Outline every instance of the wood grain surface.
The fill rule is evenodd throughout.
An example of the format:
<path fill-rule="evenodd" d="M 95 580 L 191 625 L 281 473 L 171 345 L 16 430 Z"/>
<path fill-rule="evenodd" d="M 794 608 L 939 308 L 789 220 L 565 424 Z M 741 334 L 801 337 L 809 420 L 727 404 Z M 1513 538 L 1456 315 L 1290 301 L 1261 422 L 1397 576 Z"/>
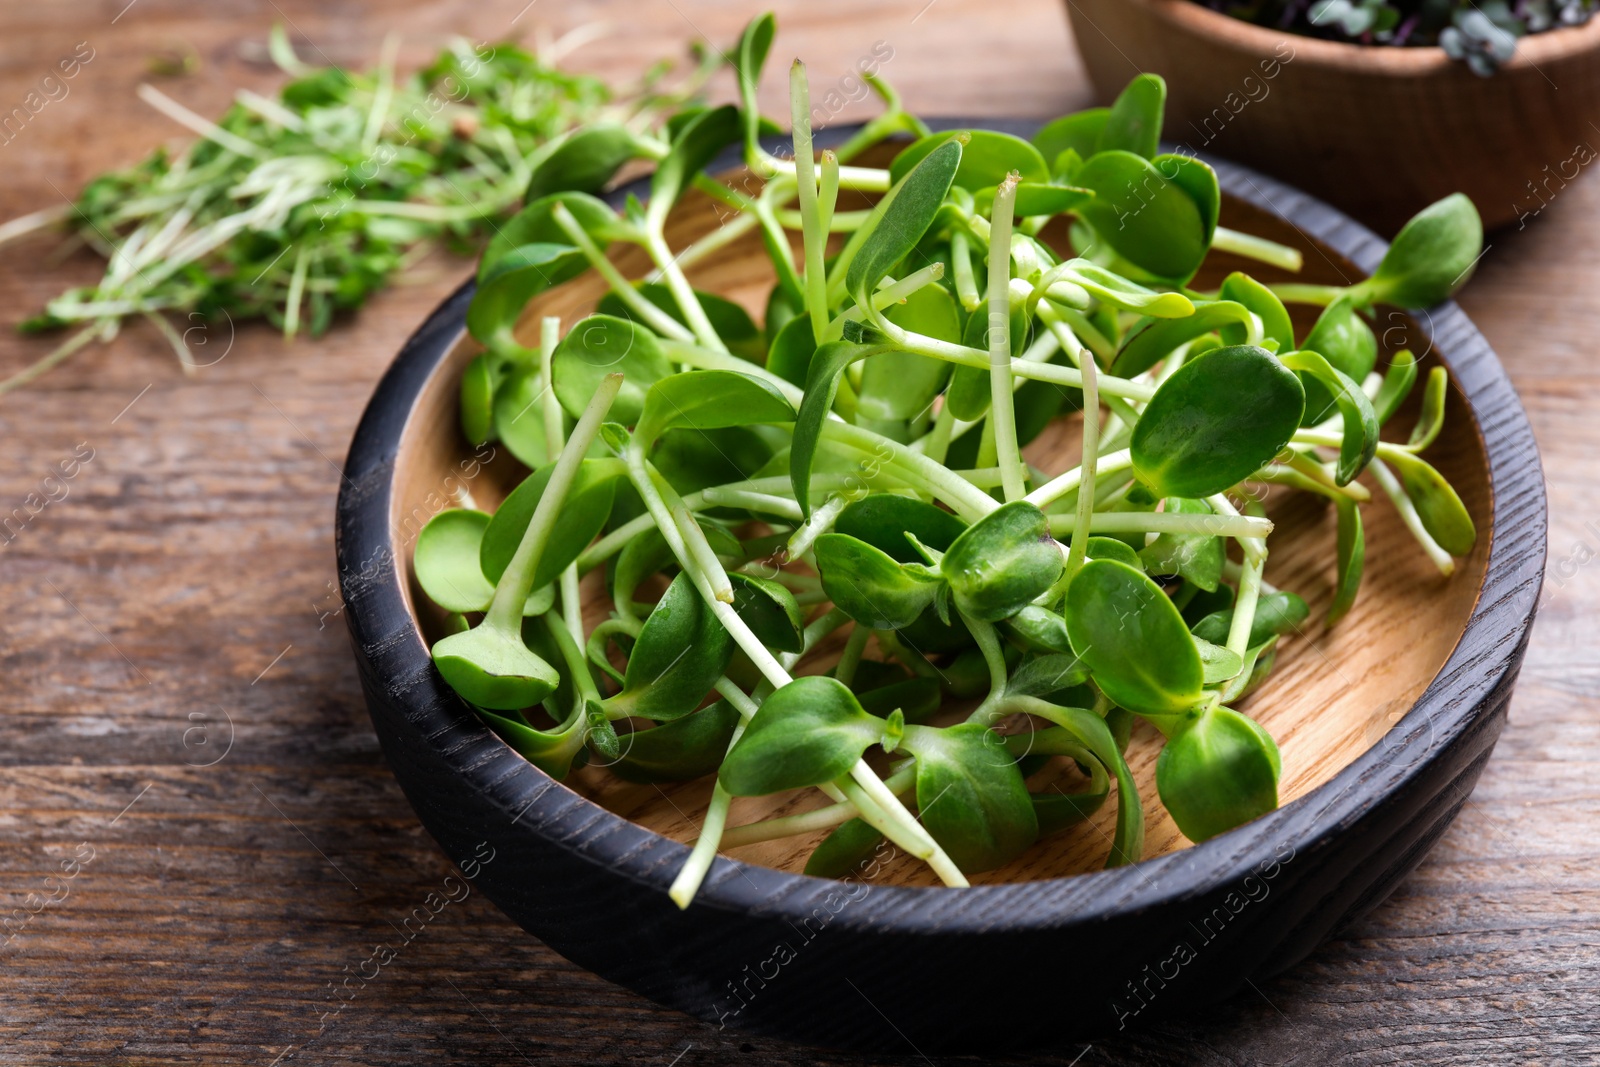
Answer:
<path fill-rule="evenodd" d="M 139 327 L 0 402 L 0 514 L 38 494 L 56 497 L 0 545 L 0 905 L 23 909 L 0 948 L 0 1063 L 256 1063 L 848 1064 L 932 1062 L 908 1046 L 902 1059 L 854 1058 L 726 1033 L 655 1007 L 566 963 L 468 892 L 412 814 L 384 765 L 361 702 L 334 590 L 333 505 L 343 453 L 370 388 L 408 333 L 469 269 L 442 257 L 412 286 L 386 294 L 321 340 L 288 345 L 257 326 L 209 338 L 220 361 L 185 380 L 161 339 Z M 1385 906 L 1295 970 L 1218 1010 L 1119 1039 L 1008 1060 L 1051 1064 L 1600 1063 L 1600 876 L 1594 867 L 1600 668 L 1590 609 L 1600 586 L 1600 506 L 1588 490 L 1600 428 L 1582 405 L 1600 396 L 1592 339 L 1600 334 L 1600 187 L 1582 180 L 1565 189 L 1524 231 L 1497 232 L 1461 302 L 1500 353 L 1526 404 L 1546 462 L 1553 540 L 1545 603 L 1505 735 L 1459 821 Z M 177 131 L 133 95 L 153 54 L 194 46 L 201 70 L 160 87 L 205 114 L 219 111 L 237 86 L 270 91 L 279 81 L 254 49 L 277 20 L 334 63 L 369 63 L 387 32 L 403 32 L 402 63 L 419 64 L 451 33 L 491 39 L 613 19 L 615 32 L 569 61 L 618 78 L 700 36 L 726 43 L 756 7 L 682 0 L 475 3 L 112 0 L 6 6 L 0 12 L 0 107 L 7 109 L 86 39 L 96 58 L 1 151 L 0 216 L 54 205 L 103 168 L 131 162 Z M 922 113 L 1053 115 L 1089 102 L 1061 9 L 1048 2 L 940 0 L 874 5 L 824 0 L 780 7 L 779 58 L 804 54 L 816 82 L 843 75 L 880 40 L 895 50 L 884 71 Z M 98 269 L 87 255 L 52 260 L 53 240 L 38 238 L 0 250 L 0 289 L 8 325 Z M 37 358 L 45 344 L 0 333 L 0 372 Z M 400 923 L 420 905 L 431 919 L 407 940 Z M 367 962 L 381 944 L 395 953 L 380 970 Z"/>

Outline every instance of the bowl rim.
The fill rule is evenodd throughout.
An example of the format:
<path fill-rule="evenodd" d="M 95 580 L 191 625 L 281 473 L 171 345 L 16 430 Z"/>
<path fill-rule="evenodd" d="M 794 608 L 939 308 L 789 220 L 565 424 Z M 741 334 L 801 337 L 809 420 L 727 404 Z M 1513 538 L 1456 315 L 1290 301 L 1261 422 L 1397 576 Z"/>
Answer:
<path fill-rule="evenodd" d="M 1411 77 L 1448 75 L 1451 70 L 1471 74 L 1439 46 L 1380 46 L 1325 39 L 1263 26 L 1227 15 L 1192 0 L 1114 0 L 1146 8 L 1155 17 L 1213 45 L 1271 56 L 1278 41 L 1293 40 L 1295 64 L 1359 71 L 1376 76 Z M 1544 64 L 1565 59 L 1600 47 L 1600 14 L 1577 26 L 1565 26 L 1518 38 L 1516 54 L 1495 75 L 1537 69 Z M 1075 0 L 1065 0 L 1070 12 L 1092 23 Z"/>
<path fill-rule="evenodd" d="M 1491 517 L 1483 583 L 1458 643 L 1425 691 L 1377 743 L 1320 786 L 1267 815 L 1202 843 L 1133 864 L 1060 878 L 976 886 L 956 892 L 940 887 L 876 886 L 833 917 L 834 924 L 884 933 L 960 935 L 1059 928 L 1226 890 L 1292 855 L 1313 852 L 1403 789 L 1489 714 L 1489 696 L 1512 682 L 1536 612 L 1546 555 L 1546 504 L 1541 464 L 1525 412 L 1489 343 L 1453 301 L 1426 310 L 1427 332 L 1472 411 L 1487 461 Z M 396 558 L 390 520 L 395 460 L 416 399 L 461 338 L 474 283 L 470 277 L 412 335 L 380 380 L 352 439 L 337 504 L 337 556 L 346 617 L 358 661 L 378 661 L 394 673 L 383 689 L 441 758 L 512 825 L 522 823 L 554 845 L 664 898 L 690 848 L 612 812 L 553 779 L 514 752 L 461 702 L 437 674 L 404 593 L 410 561 Z M 1370 275 L 1388 247 L 1375 233 L 1319 200 L 1236 163 L 1200 154 L 1216 171 L 1223 191 L 1282 219 Z M 835 880 L 785 872 L 718 854 L 692 906 L 701 909 L 800 921 L 841 884 Z M 1042 124 L 1036 120 L 983 118 L 983 125 L 1027 137 Z M 817 132 L 820 147 L 839 144 L 860 126 L 837 126 Z M 929 119 L 934 130 L 970 127 L 973 120 Z M 641 181 L 611 194 L 613 204 L 647 187 Z M 708 169 L 727 170 L 743 162 L 733 151 Z"/>

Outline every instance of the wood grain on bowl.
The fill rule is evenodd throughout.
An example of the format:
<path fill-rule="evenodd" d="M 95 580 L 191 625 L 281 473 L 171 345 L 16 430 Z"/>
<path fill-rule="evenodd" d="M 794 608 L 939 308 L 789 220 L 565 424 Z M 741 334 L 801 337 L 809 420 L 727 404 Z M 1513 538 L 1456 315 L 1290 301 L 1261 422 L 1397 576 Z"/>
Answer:
<path fill-rule="evenodd" d="M 680 913 L 664 893 L 696 828 L 706 785 L 659 789 L 614 783 L 596 771 L 556 784 L 491 734 L 436 676 L 426 652 L 433 619 L 409 582 L 409 537 L 469 468 L 472 501 L 488 508 L 524 473 L 505 455 L 478 466 L 455 426 L 455 379 L 471 348 L 462 340 L 465 289 L 424 325 L 380 385 L 353 444 L 340 509 L 341 570 L 357 660 L 375 726 L 399 781 L 427 828 L 448 848 L 489 839 L 507 860 L 483 871 L 479 886 L 508 914 L 575 962 L 698 1017 L 815 1043 L 864 1048 L 902 1047 L 908 1039 L 925 1052 L 998 1047 L 1116 1029 L 1226 996 L 1244 983 L 1292 965 L 1335 930 L 1372 907 L 1418 862 L 1462 805 L 1498 734 L 1527 635 L 1544 557 L 1543 488 L 1527 422 L 1491 351 L 1454 305 L 1380 321 L 1386 347 L 1408 346 L 1452 371 L 1447 432 L 1430 453 L 1479 523 L 1480 542 L 1450 581 L 1437 576 L 1382 503 L 1370 512 L 1368 582 L 1353 614 L 1331 632 L 1316 621 L 1329 596 L 1332 519 L 1310 501 L 1276 496 L 1269 580 L 1307 595 L 1314 620 L 1283 646 L 1275 678 L 1246 704 L 1278 737 L 1284 752 L 1284 809 L 1193 848 L 1162 818 L 1152 824 L 1144 863 L 1107 872 L 1103 818 L 1042 842 L 1017 863 L 963 892 L 930 888 L 910 864 L 879 863 L 850 885 L 796 875 L 809 842 L 760 845 L 718 861 L 694 905 Z M 1385 247 L 1367 231 L 1313 199 L 1237 166 L 1219 165 L 1227 223 L 1299 246 L 1307 255 L 1306 279 L 1341 283 L 1372 270 Z M 693 272 L 695 284 L 759 307 L 769 281 L 765 260 L 750 243 Z M 574 318 L 600 294 L 582 278 L 529 309 Z M 715 210 L 695 196 L 677 216 L 674 247 L 719 224 Z M 1035 462 L 1058 467 L 1072 451 L 1070 420 L 1030 450 Z M 1005 988 L 1008 1025 L 999 1035 L 980 1013 L 950 1011 Z M 1133 764 L 1151 798 L 1151 737 L 1136 737 Z M 782 798 L 737 802 L 740 823 L 783 805 Z M 646 267 L 630 250 L 619 254 L 625 273 Z M 592 584 L 591 620 L 605 611 Z M 1083 1006 L 1063 1021 L 1060 1004 Z"/>
<path fill-rule="evenodd" d="M 1480 77 L 1436 47 L 1365 46 L 1312 38 L 1231 18 L 1188 0 L 1065 0 L 1078 49 L 1099 96 L 1108 103 L 1133 74 L 1144 70 L 1162 75 L 1168 83 L 1167 136 L 1185 148 L 1238 160 L 1324 199 L 1389 236 L 1415 212 L 1452 192 L 1466 192 L 1491 228 L 1533 218 L 1600 154 L 1600 21 L 1522 38 L 1515 58 L 1489 78 Z"/>

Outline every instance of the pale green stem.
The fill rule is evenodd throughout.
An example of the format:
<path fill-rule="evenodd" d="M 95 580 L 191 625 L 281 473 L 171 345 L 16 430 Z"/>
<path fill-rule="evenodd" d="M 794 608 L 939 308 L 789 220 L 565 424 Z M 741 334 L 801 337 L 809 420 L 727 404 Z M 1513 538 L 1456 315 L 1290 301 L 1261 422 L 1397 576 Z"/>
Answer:
<path fill-rule="evenodd" d="M 720 561 L 687 507 L 680 503 L 672 507 L 672 517 L 676 521 L 688 551 L 710 583 L 712 593 L 715 600 L 724 604 L 733 604 L 734 594 L 731 583 Z"/>
<path fill-rule="evenodd" d="M 1264 563 L 1266 550 L 1262 542 L 1257 539 L 1240 539 L 1239 543 L 1247 562 L 1259 564 Z M 1215 494 L 1205 499 L 1217 515 L 1230 517 L 1239 517 L 1240 513 L 1225 494 Z"/>
<path fill-rule="evenodd" d="M 726 346 L 714 328 L 682 270 L 676 261 L 662 234 L 657 229 L 646 232 L 646 248 L 657 264 L 670 291 L 699 343 L 714 350 L 726 352 Z"/>
<path fill-rule="evenodd" d="M 1091 535 L 1148 533 L 1262 539 L 1269 536 L 1275 525 L 1266 518 L 1243 515 L 1201 515 L 1159 512 L 1096 512 L 1091 515 L 1088 528 Z M 1082 527 L 1082 519 L 1076 514 L 1048 515 L 1051 534 L 1057 536 L 1073 534 Z"/>
<path fill-rule="evenodd" d="M 871 629 L 858 625 L 852 631 L 845 645 L 833 675 L 842 683 L 848 686 L 852 684 L 866 645 L 871 636 Z"/>
<path fill-rule="evenodd" d="M 1026 500 L 1038 507 L 1042 508 L 1070 492 L 1077 490 L 1082 483 L 1084 470 L 1080 467 L 1063 473 L 1027 495 Z M 1132 468 L 1131 449 L 1122 449 L 1096 458 L 1096 475 L 1113 473 Z"/>
<path fill-rule="evenodd" d="M 712 793 L 699 835 L 688 858 L 675 878 L 669 891 L 669 896 L 680 909 L 687 909 L 698 891 L 722 844 L 732 797 L 719 781 L 714 781 Z M 729 750 L 741 740 L 746 724 L 740 721 L 735 727 L 730 739 Z"/>
<path fill-rule="evenodd" d="M 918 270 L 898 281 L 885 285 L 870 296 L 873 308 L 880 311 L 902 302 L 909 296 L 942 278 L 944 269 L 943 262 L 937 262 Z M 857 304 L 851 303 L 840 315 L 829 323 L 824 339 L 835 340 L 842 336 L 845 321 L 859 321 L 865 314 Z"/>
<path fill-rule="evenodd" d="M 899 443 L 865 429 L 840 422 L 828 421 L 822 427 L 822 438 L 835 440 L 868 453 L 883 455 L 889 463 L 916 477 L 921 483 L 971 521 L 989 514 L 998 506 L 994 500 L 941 465 Z"/>
<path fill-rule="evenodd" d="M 988 352 L 901 329 L 881 316 L 874 316 L 874 323 L 897 348 L 964 366 L 980 369 L 989 367 Z M 1032 380 L 1045 381 L 1081 389 L 1083 384 L 1082 372 L 1078 368 L 1047 364 L 1016 362 L 1011 365 L 1011 373 Z M 1149 383 L 1104 375 L 1098 378 L 1100 392 L 1142 403 L 1149 402 L 1157 387 Z"/>
<path fill-rule="evenodd" d="M 839 171 L 839 187 L 870 192 L 885 192 L 890 188 L 889 171 L 872 168 L 840 166 Z M 772 166 L 772 175 L 793 177 L 797 174 L 794 161 L 782 160 L 769 156 Z"/>
<path fill-rule="evenodd" d="M 484 624 L 506 633 L 519 633 L 524 605 L 532 589 L 538 562 L 583 460 L 622 384 L 623 376 L 615 372 L 604 377 L 557 460 L 529 524 L 512 559 L 496 586 L 494 596 L 486 613 Z"/>
<path fill-rule="evenodd" d="M 1290 283 L 1269 286 L 1270 290 L 1286 304 L 1294 303 L 1325 307 L 1335 301 L 1347 291 L 1345 287 L 1326 285 Z"/>
<path fill-rule="evenodd" d="M 992 425 L 998 463 L 1002 471 L 1004 499 L 1009 503 L 1024 496 L 1025 469 L 1022 464 L 1016 433 L 1011 366 L 1010 307 L 1011 261 L 1006 251 L 1010 246 L 1018 177 L 1013 173 L 998 185 L 994 198 L 991 220 L 992 237 L 988 282 L 988 361 L 990 373 L 991 403 L 989 421 Z"/>
<path fill-rule="evenodd" d="M 845 494 L 837 494 L 828 498 L 821 506 L 816 508 L 801 526 L 795 530 L 786 545 L 786 558 L 790 560 L 800 559 L 810 552 L 817 539 L 832 529 L 835 522 L 849 502 Z"/>
<path fill-rule="evenodd" d="M 563 429 L 563 412 L 553 389 L 552 359 L 559 341 L 560 317 L 548 316 L 541 320 L 540 360 L 542 413 L 548 455 L 557 456 L 565 444 Z M 562 571 L 559 582 L 563 616 L 567 629 L 580 643 L 584 638 L 579 572 L 576 565 L 571 565 Z"/>
<path fill-rule="evenodd" d="M 822 154 L 819 206 L 822 233 L 830 233 L 840 218 L 836 213 L 839 184 L 839 161 L 837 153 L 826 149 Z M 847 229 L 853 229 L 864 223 L 869 211 L 847 213 Z"/>
<path fill-rule="evenodd" d="M 804 519 L 804 513 L 792 499 L 769 494 L 713 486 L 701 491 L 700 496 L 707 506 L 743 508 L 760 513 L 780 516 L 797 522 Z"/>
<path fill-rule="evenodd" d="M 924 453 L 931 461 L 943 465 L 946 458 L 956 419 L 947 404 L 942 404 L 936 417 L 932 431 L 927 435 Z"/>
<path fill-rule="evenodd" d="M 723 840 L 723 848 L 734 848 L 832 828 L 859 816 L 853 803 L 844 802 L 807 812 L 743 825 L 726 831 Z M 915 785 L 915 763 L 894 772 L 885 782 L 886 786 L 897 795 L 903 794 Z"/>
<path fill-rule="evenodd" d="M 1083 401 L 1082 458 L 1080 468 L 1080 486 L 1076 509 L 1077 529 L 1085 531 L 1086 536 L 1073 536 L 1065 567 L 1065 581 L 1070 582 L 1084 562 L 1088 538 L 1087 532 L 1092 530 L 1098 455 L 1100 414 L 1096 362 L 1092 358 L 1081 361 L 1081 370 L 1084 376 Z"/>
<path fill-rule="evenodd" d="M 609 260 L 577 222 L 564 204 L 559 204 L 551 211 L 551 216 L 624 304 L 650 328 L 663 337 L 686 341 L 695 340 L 694 334 L 642 296 Z"/>
<path fill-rule="evenodd" d="M 1264 552 L 1255 559 L 1247 555 L 1240 577 L 1238 591 L 1226 644 L 1227 648 L 1242 658 L 1246 653 L 1259 599 L 1264 561 Z"/>
<path fill-rule="evenodd" d="M 804 64 L 796 59 L 790 70 L 790 96 L 798 201 L 802 224 L 805 263 L 804 272 L 804 296 L 815 340 L 819 345 L 825 337 L 828 319 L 825 266 L 826 233 L 818 204 L 818 192 L 810 125 L 810 97 Z"/>
<path fill-rule="evenodd" d="M 1354 481 L 1340 487 L 1326 466 L 1297 451 L 1290 449 L 1284 461 L 1285 465 L 1308 479 L 1321 485 L 1330 493 L 1346 497 L 1362 503 L 1371 499 L 1371 494 L 1365 487 Z"/>
<path fill-rule="evenodd" d="M 996 715 L 993 710 L 1004 697 L 1008 681 L 1008 671 L 1001 644 L 993 624 L 973 619 L 963 614 L 962 618 L 980 649 L 990 674 L 990 692 L 973 712 L 966 721 L 992 727 L 1002 716 Z"/>
<path fill-rule="evenodd" d="M 1368 467 L 1385 493 L 1391 500 L 1407 528 L 1440 572 L 1446 576 L 1452 575 L 1455 568 L 1455 561 L 1430 535 L 1423 524 L 1409 495 L 1383 460 L 1375 458 Z"/>
<path fill-rule="evenodd" d="M 954 286 L 962 307 L 969 313 L 976 309 L 981 300 L 972 263 L 969 235 L 963 230 L 953 227 L 950 237 L 950 249 L 952 260 Z"/>
<path fill-rule="evenodd" d="M 1231 253 L 1294 272 L 1301 271 L 1304 258 L 1299 250 L 1267 239 L 1218 226 L 1215 230 L 1211 246 L 1213 250 Z"/>

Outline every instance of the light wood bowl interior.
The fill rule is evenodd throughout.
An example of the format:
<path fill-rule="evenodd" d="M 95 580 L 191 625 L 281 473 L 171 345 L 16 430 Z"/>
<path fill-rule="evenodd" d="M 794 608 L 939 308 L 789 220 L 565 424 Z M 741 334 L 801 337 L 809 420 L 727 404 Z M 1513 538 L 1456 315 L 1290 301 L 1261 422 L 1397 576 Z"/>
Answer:
<path fill-rule="evenodd" d="M 1476 549 L 1448 580 L 1435 571 L 1374 484 L 1374 503 L 1364 509 L 1367 541 L 1366 576 L 1356 607 L 1335 629 L 1321 622 L 1332 593 L 1334 512 L 1309 495 L 1280 489 L 1266 503 L 1275 524 L 1266 580 L 1305 597 L 1312 613 L 1302 632 L 1283 639 L 1270 680 L 1237 705 L 1270 730 L 1282 749 L 1281 801 L 1286 805 L 1324 783 L 1381 739 L 1426 688 L 1455 647 L 1479 593 L 1488 556 L 1491 510 L 1484 445 L 1462 396 L 1452 387 L 1445 430 L 1426 456 L 1455 486 L 1480 530 Z M 392 519 L 393 547 L 407 574 L 416 531 L 437 510 L 463 502 L 451 494 L 463 487 L 473 506 L 491 511 L 528 472 L 503 449 L 478 471 L 457 423 L 457 387 L 463 366 L 479 349 L 464 333 L 411 411 L 396 462 Z M 572 774 L 565 785 L 616 813 L 685 844 L 696 837 L 710 794 L 711 780 L 663 786 L 628 784 L 595 767 Z M 1039 842 L 1010 866 L 974 877 L 979 884 L 1064 877 L 1102 868 L 1115 818 L 1115 795 L 1092 819 Z M 695 287 L 739 301 L 759 322 L 773 275 L 757 236 L 751 233 L 688 273 Z M 1360 271 L 1327 249 L 1313 245 L 1289 224 L 1233 198 L 1224 198 L 1223 224 L 1300 247 L 1306 267 L 1296 280 L 1337 283 L 1358 278 Z M 1154 779 L 1160 735 L 1141 722 L 1127 754 L 1143 798 L 1147 821 L 1146 859 L 1190 846 L 1158 803 Z M 568 323 L 593 310 L 604 284 L 589 274 L 537 300 L 523 319 L 531 342 L 541 315 L 556 314 Z M 1026 450 L 1030 462 L 1052 473 L 1077 463 L 1078 415 L 1058 420 Z M 798 874 L 821 834 L 743 847 L 727 855 Z M 1430 367 L 1440 361 L 1418 321 L 1383 308 L 1377 329 L 1386 354 L 1410 346 Z M 668 242 L 677 250 L 721 223 L 717 208 L 699 193 L 690 193 L 673 215 Z M 797 794 L 735 800 L 730 826 L 827 804 L 820 793 L 811 789 Z M 1289 277 L 1259 265 L 1214 255 L 1195 287 L 1214 287 L 1228 271 L 1241 268 L 1266 281 Z M 442 617 L 410 578 L 405 589 L 424 641 L 440 637 Z M 1052 780 L 1068 793 L 1083 787 L 1082 778 L 1060 758 L 1029 782 L 1036 791 Z M 903 856 L 881 877 L 906 886 L 935 884 L 927 869 Z M 604 620 L 610 607 L 597 571 L 585 579 L 587 624 Z M 641 277 L 650 267 L 640 249 L 619 246 L 612 253 L 626 277 Z M 1388 439 L 1404 434 L 1413 419 L 1417 395 L 1384 432 Z M 800 673 L 820 672 L 837 656 L 838 644 L 820 651 Z M 1315 315 L 1297 315 L 1301 336 Z M 842 202 L 841 211 L 866 205 Z"/>

